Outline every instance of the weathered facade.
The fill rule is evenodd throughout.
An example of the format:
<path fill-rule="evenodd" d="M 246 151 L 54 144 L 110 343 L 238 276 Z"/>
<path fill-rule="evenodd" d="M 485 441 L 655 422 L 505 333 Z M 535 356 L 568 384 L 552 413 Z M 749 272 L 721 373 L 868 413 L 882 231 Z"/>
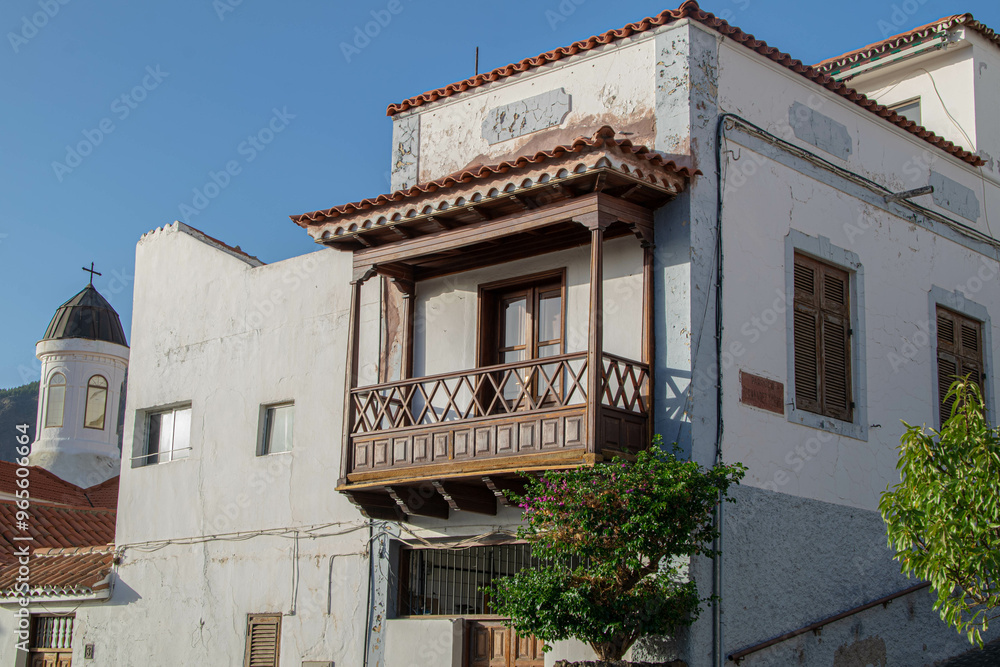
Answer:
<path fill-rule="evenodd" d="M 673 12 L 391 106 L 393 193 L 292 218 L 327 249 L 267 266 L 179 223 L 149 233 L 139 242 L 125 440 L 133 463 L 123 466 L 114 591 L 110 602 L 77 613 L 77 631 L 107 664 L 233 664 L 249 651 L 276 652 L 282 664 L 478 666 L 497 656 L 517 667 L 588 655 L 586 647 L 568 641 L 541 658 L 537 643 L 502 631 L 476 587 L 531 561 L 512 536 L 521 516 L 509 499 L 521 471 L 585 465 L 642 447 L 653 432 L 678 443 L 700 463 L 743 461 L 750 471 L 723 513 L 723 557 L 691 563 L 702 594 L 718 593 L 722 602 L 677 637 L 644 642 L 632 651 L 636 659 L 680 659 L 699 667 L 738 658 L 750 665 L 931 665 L 969 647 L 932 612 L 930 592 L 901 576 L 887 549 L 876 501 L 893 481 L 901 420 L 936 425 L 940 417 L 939 381 L 950 358 L 976 366 L 992 410 L 997 410 L 991 314 L 998 310 L 998 246 L 990 229 L 1000 177 L 990 166 L 1000 144 L 990 120 L 1000 53 L 991 31 L 957 16 L 901 39 L 923 43 L 923 50 L 874 47 L 810 68 L 688 4 Z M 150 423 L 161 429 L 165 417 L 190 425 L 183 447 L 150 446 Z M 760 644 L 847 611 L 851 614 L 768 646 Z M 931 184 L 933 194 L 893 196 Z M 969 338 L 949 338 L 952 325 Z"/>

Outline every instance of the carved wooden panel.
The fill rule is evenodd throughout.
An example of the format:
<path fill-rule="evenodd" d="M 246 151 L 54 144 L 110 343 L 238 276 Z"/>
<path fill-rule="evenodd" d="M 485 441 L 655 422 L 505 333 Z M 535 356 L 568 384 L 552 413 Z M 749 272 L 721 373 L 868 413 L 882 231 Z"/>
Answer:
<path fill-rule="evenodd" d="M 496 444 L 495 453 L 498 455 L 513 453 L 515 450 L 515 424 L 504 424 L 498 426 L 496 430 Z"/>
<path fill-rule="evenodd" d="M 387 440 L 378 440 L 374 441 L 374 464 L 376 467 L 388 465 L 389 461 L 389 457 L 388 453 L 389 441 Z"/>
<path fill-rule="evenodd" d="M 430 435 L 426 434 L 413 435 L 412 454 L 413 452 L 412 460 L 414 464 L 425 463 L 429 462 L 431 458 L 429 449 Z"/>
<path fill-rule="evenodd" d="M 393 465 L 404 464 L 409 462 L 409 458 L 408 454 L 409 450 L 410 438 L 406 436 L 393 438 L 393 452 L 392 461 Z"/>
<path fill-rule="evenodd" d="M 449 435 L 448 431 L 443 433 L 432 433 L 433 445 L 433 460 L 438 461 L 445 460 L 450 458 L 449 445 Z"/>
<path fill-rule="evenodd" d="M 578 408 L 500 417 L 495 419 L 441 424 L 397 430 L 388 438 L 352 436 L 353 466 L 349 472 L 397 469 L 426 465 L 494 458 L 500 459 L 517 455 L 587 448 L 586 409 Z M 612 419 L 614 427 L 604 427 L 614 435 L 615 448 L 632 448 L 645 437 L 644 417 L 607 408 L 602 424 Z"/>

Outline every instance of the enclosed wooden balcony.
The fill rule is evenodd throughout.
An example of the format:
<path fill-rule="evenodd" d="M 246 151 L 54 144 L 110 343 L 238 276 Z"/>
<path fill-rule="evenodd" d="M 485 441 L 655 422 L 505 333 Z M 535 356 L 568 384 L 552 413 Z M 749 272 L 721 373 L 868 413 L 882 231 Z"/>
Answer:
<path fill-rule="evenodd" d="M 691 174 L 662 157 L 613 137 L 614 132 L 605 127 L 591 138 L 510 163 L 481 168 L 389 195 L 294 218 L 321 243 L 353 253 L 354 272 L 345 394 L 342 466 L 337 486 L 371 518 L 400 519 L 423 516 L 445 519 L 454 511 L 494 514 L 523 490 L 525 473 L 584 466 L 619 455 L 631 456 L 650 443 L 652 410 L 653 214 L 686 186 Z M 427 363 L 414 364 L 434 336 L 448 338 L 439 320 L 424 317 L 421 345 L 415 348 L 416 301 L 433 298 L 436 280 L 455 275 L 473 275 L 478 287 L 475 333 L 475 363 L 449 372 L 427 372 Z M 605 245 L 615 239 L 618 266 L 641 283 L 615 330 L 634 339 L 635 359 L 609 353 L 605 345 Z M 362 286 L 375 276 L 381 280 L 378 333 L 362 329 Z M 557 252 L 577 263 L 523 276 L 517 274 L 526 259 Z M 458 339 L 437 348 L 437 366 L 457 366 L 472 341 Z M 377 382 L 360 383 L 361 347 L 377 348 Z M 572 328 L 567 321 L 571 290 L 574 303 Z"/>

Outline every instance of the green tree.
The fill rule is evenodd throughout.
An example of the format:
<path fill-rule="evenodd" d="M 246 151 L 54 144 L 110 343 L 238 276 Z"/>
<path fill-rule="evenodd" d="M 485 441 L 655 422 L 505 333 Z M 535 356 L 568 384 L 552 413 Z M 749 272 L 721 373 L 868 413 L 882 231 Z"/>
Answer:
<path fill-rule="evenodd" d="M 509 617 L 512 627 L 550 643 L 572 637 L 589 643 L 601 659 L 617 661 L 640 636 L 668 634 L 696 619 L 702 604 L 695 583 L 685 577 L 685 557 L 715 554 L 710 545 L 717 535 L 711 520 L 715 506 L 733 484 L 738 484 L 746 469 L 740 464 L 704 469 L 696 463 L 664 452 L 658 436 L 650 450 L 639 453 L 634 463 L 618 458 L 611 462 L 565 471 L 551 471 L 529 482 L 526 495 L 520 500 L 525 519 L 517 534 L 531 544 L 532 555 L 542 560 L 538 568 L 524 570 L 510 577 L 496 580 L 487 589 L 494 612 Z"/>
<path fill-rule="evenodd" d="M 889 545 L 905 574 L 930 581 L 937 597 L 934 607 L 944 621 L 969 637 L 969 641 L 983 646 L 982 633 L 988 629 L 991 611 L 1000 605 L 1000 430 L 989 425 L 980 388 L 966 378 L 951 385 L 945 401 L 953 401 L 951 411 L 940 432 L 906 424 L 897 467 L 901 474 L 901 481 L 881 495 L 880 510 L 887 527 Z"/>

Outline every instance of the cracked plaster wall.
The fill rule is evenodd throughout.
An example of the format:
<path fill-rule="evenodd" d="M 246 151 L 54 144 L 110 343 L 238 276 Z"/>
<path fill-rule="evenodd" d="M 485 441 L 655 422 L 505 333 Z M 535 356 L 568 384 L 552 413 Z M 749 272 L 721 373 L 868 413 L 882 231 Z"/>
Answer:
<path fill-rule="evenodd" d="M 246 613 L 282 612 L 282 664 L 298 664 L 303 660 L 334 660 L 338 664 L 361 664 L 369 561 L 360 554 L 369 536 L 360 513 L 334 487 L 340 464 L 340 447 L 330 433 L 340 433 L 351 270 L 349 255 L 326 250 L 255 268 L 171 225 L 145 235 L 137 247 L 135 306 L 124 449 L 142 440 L 143 410 L 181 403 L 192 404 L 191 453 L 186 459 L 138 468 L 123 466 L 116 543 L 126 549 L 111 602 L 79 608 L 76 648 L 95 641 L 100 664 L 229 664 L 243 654 Z M 346 535 L 300 540 L 298 558 L 293 560 L 293 540 L 271 536 L 164 548 L 150 553 L 128 547 L 136 543 L 278 528 L 293 529 L 333 522 L 336 530 L 359 527 Z M 292 452 L 266 456 L 256 456 L 262 405 L 293 399 L 297 412 Z M 293 563 L 298 569 L 297 596 L 292 593 Z M 328 590 L 332 591 L 332 613 L 327 614 Z"/>
<path fill-rule="evenodd" d="M 462 94 L 417 108 L 416 114 L 420 119 L 419 180 L 424 183 L 476 164 L 495 164 L 504 160 L 570 143 L 581 135 L 590 136 L 603 125 L 632 133 L 629 137 L 634 143 L 651 145 L 654 137 L 654 105 L 649 64 L 654 46 L 650 34 L 601 48 L 487 85 Z M 545 129 L 518 136 L 508 128 L 497 133 L 484 132 L 484 124 L 492 112 L 509 105 L 531 104 L 533 99 L 562 89 L 570 108 L 559 123 Z M 545 125 L 560 115 L 555 113 L 540 124 Z"/>

